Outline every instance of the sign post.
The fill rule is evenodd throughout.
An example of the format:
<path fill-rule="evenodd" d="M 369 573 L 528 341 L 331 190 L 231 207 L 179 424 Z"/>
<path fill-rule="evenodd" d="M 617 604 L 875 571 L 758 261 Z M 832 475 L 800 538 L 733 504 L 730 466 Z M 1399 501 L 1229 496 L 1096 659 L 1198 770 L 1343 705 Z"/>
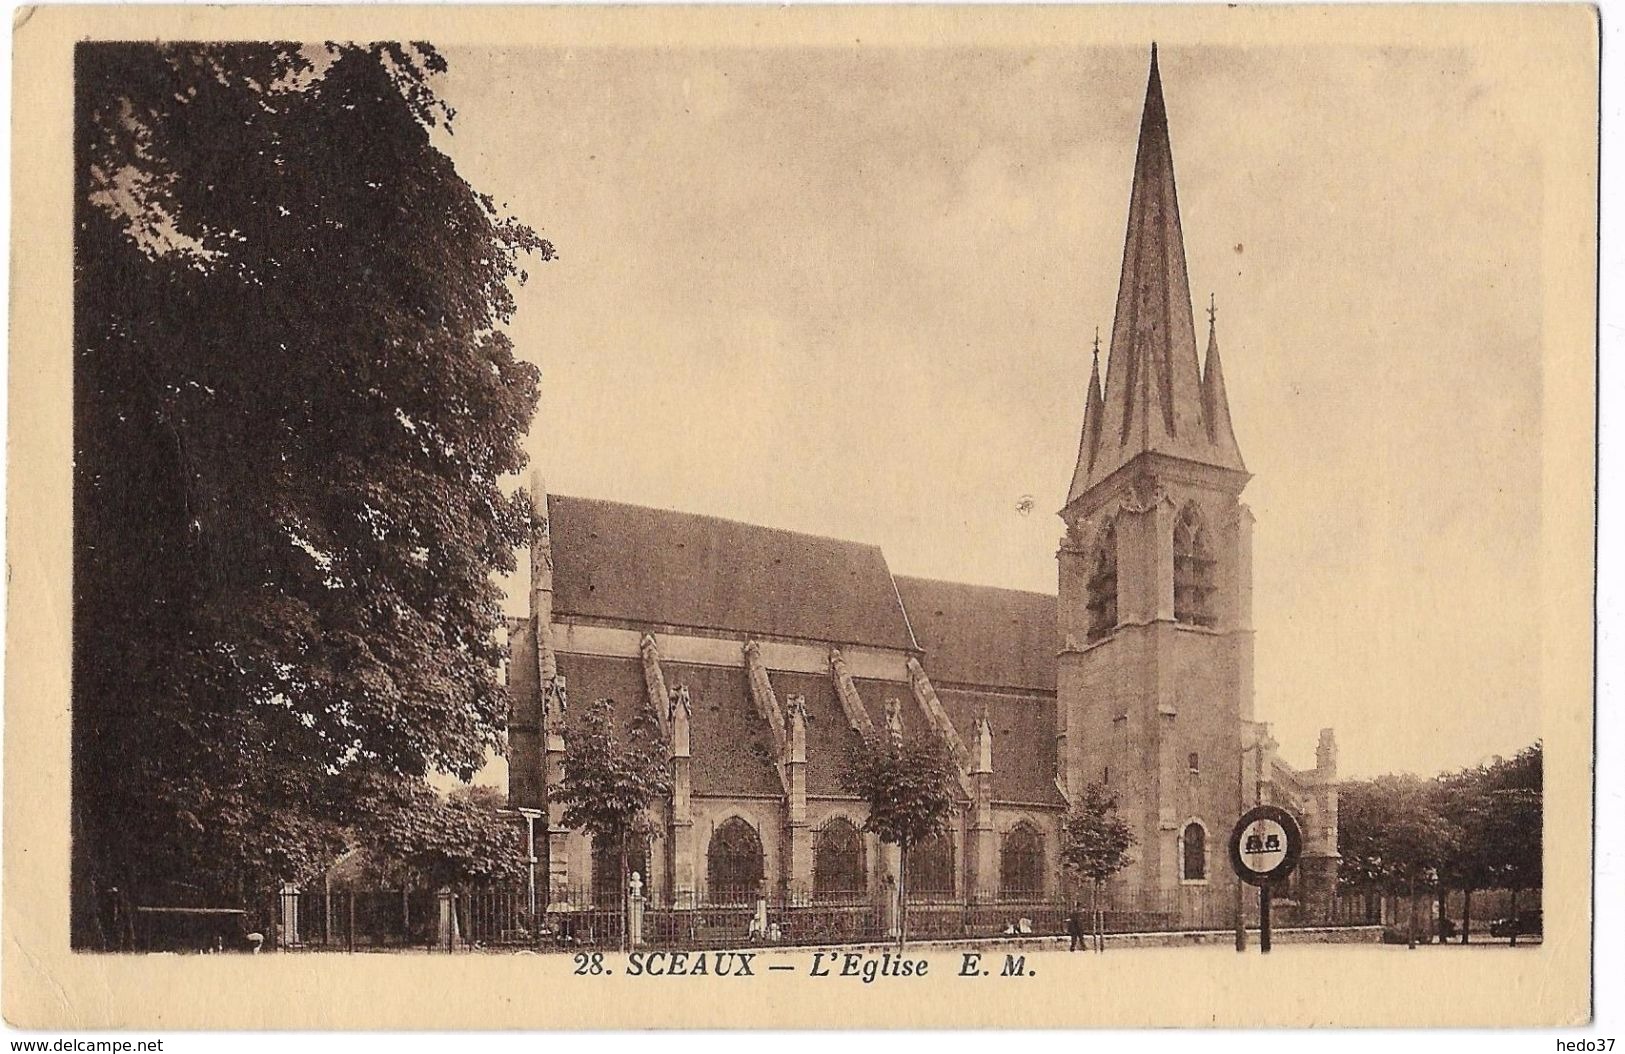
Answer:
<path fill-rule="evenodd" d="M 1302 831 L 1293 815 L 1278 806 L 1260 805 L 1243 814 L 1233 829 L 1230 837 L 1229 852 L 1232 867 L 1240 880 L 1259 888 L 1260 925 L 1260 949 L 1263 954 L 1271 950 L 1271 885 L 1287 877 L 1296 866 L 1302 851 Z"/>

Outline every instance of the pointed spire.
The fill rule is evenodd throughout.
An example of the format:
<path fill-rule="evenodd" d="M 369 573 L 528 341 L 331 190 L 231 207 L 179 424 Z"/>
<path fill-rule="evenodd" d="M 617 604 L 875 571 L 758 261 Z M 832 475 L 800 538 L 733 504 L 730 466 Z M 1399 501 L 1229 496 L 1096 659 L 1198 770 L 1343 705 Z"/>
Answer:
<path fill-rule="evenodd" d="M 1216 333 L 1216 306 L 1210 293 L 1208 344 L 1202 381 L 1202 403 L 1208 438 L 1219 463 L 1228 467 L 1245 468 L 1233 430 Z"/>
<path fill-rule="evenodd" d="M 1086 487 L 1090 471 L 1098 454 L 1104 413 L 1104 404 L 1100 379 L 1100 366 L 1099 361 L 1100 341 L 1098 326 L 1094 338 L 1092 369 L 1086 396 L 1085 415 L 1078 456 L 1069 492 L 1075 493 Z"/>
<path fill-rule="evenodd" d="M 1157 52 L 1153 44 L 1136 156 L 1100 426 L 1087 423 L 1082 446 L 1090 446 L 1089 431 L 1098 426 L 1099 436 L 1086 471 L 1074 479 L 1068 504 L 1141 453 L 1154 452 L 1240 470 L 1239 454 L 1214 449 L 1203 408 L 1203 394 L 1166 109 Z"/>

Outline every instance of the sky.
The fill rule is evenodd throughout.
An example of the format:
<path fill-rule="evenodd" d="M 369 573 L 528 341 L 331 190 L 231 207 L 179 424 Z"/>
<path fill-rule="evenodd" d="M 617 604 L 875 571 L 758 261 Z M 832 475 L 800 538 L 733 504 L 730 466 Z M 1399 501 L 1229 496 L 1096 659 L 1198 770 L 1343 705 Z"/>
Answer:
<path fill-rule="evenodd" d="M 465 177 L 554 242 L 560 258 L 532 267 L 510 330 L 519 353 L 542 369 L 542 398 L 528 447 L 553 492 L 673 508 L 882 545 L 893 572 L 1054 592 L 1060 509 L 1076 455 L 1094 329 L 1109 337 L 1148 56 L 1143 48 L 886 48 L 854 42 L 850 47 L 451 50 L 438 90 L 458 112 L 445 147 Z M 1509 119 L 1499 85 L 1462 52 L 1426 49 L 1163 47 L 1160 56 L 1193 297 L 1214 295 L 1235 432 L 1253 478 L 1243 497 L 1255 513 L 1256 708 L 1293 764 L 1310 765 L 1319 728 L 1336 727 L 1344 776 L 1453 768 L 1512 753 L 1540 736 L 1540 622 L 1541 172 L 1532 132 Z M 523 613 L 523 565 L 508 608 Z"/>

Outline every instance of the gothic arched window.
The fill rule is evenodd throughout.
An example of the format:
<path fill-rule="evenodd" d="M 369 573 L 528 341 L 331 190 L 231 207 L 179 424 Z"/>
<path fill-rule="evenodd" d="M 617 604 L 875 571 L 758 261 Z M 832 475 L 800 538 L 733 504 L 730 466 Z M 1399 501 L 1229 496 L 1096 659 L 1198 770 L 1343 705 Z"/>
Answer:
<path fill-rule="evenodd" d="M 1177 622 L 1212 627 L 1215 623 L 1213 612 L 1215 563 L 1200 513 L 1194 504 L 1186 504 L 1174 528 L 1174 614 Z"/>
<path fill-rule="evenodd" d="M 1001 849 L 1000 870 L 1000 891 L 1004 896 L 1036 896 L 1043 894 L 1044 878 L 1044 838 L 1031 824 L 1021 823 L 1005 835 Z"/>
<path fill-rule="evenodd" d="M 910 847 L 907 857 L 907 890 L 910 896 L 952 895 L 955 889 L 952 841 L 947 834 L 939 833 Z"/>
<path fill-rule="evenodd" d="M 843 818 L 837 817 L 830 820 L 817 832 L 814 849 L 814 892 L 818 897 L 862 893 L 866 884 L 866 870 L 862 837 L 855 825 Z"/>
<path fill-rule="evenodd" d="M 1117 540 L 1114 524 L 1107 523 L 1097 540 L 1096 553 L 1087 584 L 1089 622 L 1087 636 L 1090 641 L 1100 640 L 1111 634 L 1117 626 Z"/>
<path fill-rule="evenodd" d="M 753 900 L 759 895 L 764 872 L 762 844 L 754 828 L 740 817 L 732 817 L 717 827 L 710 840 L 707 855 L 708 897 L 714 903 Z"/>
<path fill-rule="evenodd" d="M 1184 829 L 1181 839 L 1181 878 L 1185 880 L 1206 880 L 1206 831 L 1199 822 L 1191 821 Z"/>
<path fill-rule="evenodd" d="M 596 904 L 612 906 L 620 904 L 624 890 L 621 883 L 620 848 L 618 842 L 594 838 L 592 850 L 592 888 Z M 628 840 L 626 873 L 628 878 L 635 872 L 641 876 L 646 888 L 649 881 L 647 840 L 634 836 Z"/>

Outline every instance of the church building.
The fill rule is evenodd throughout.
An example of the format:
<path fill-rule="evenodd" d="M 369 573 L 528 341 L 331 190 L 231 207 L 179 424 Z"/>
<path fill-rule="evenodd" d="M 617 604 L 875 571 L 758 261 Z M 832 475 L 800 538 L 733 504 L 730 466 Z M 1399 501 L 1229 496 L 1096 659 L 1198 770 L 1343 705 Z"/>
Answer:
<path fill-rule="evenodd" d="M 1336 747 L 1330 728 L 1321 732 L 1314 769 L 1297 771 L 1280 760 L 1268 727 L 1253 717 L 1252 514 L 1239 498 L 1250 478 L 1233 432 L 1213 315 L 1199 362 L 1162 86 L 1153 47 L 1104 384 L 1096 347 L 1075 471 L 1064 497 L 1056 595 L 895 576 L 878 547 L 697 515 L 545 493 L 535 482 L 530 617 L 510 622 L 509 803 L 536 816 L 550 901 L 614 896 L 619 860 L 561 824 L 561 808 L 548 797 L 562 770 L 567 705 L 602 698 L 653 709 L 670 749 L 673 791 L 654 816 L 658 835 L 633 859 L 655 904 L 736 903 L 762 894 L 883 900 L 898 868 L 897 852 L 863 831 L 865 804 L 842 788 L 840 770 L 854 738 L 891 726 L 941 737 L 958 768 L 958 811 L 950 833 L 910 851 L 909 890 L 922 898 L 1026 902 L 1065 894 L 1059 851 L 1067 808 L 1088 783 L 1105 784 L 1136 833 L 1131 865 L 1111 884 L 1114 896 L 1218 920 L 1236 896 L 1224 841 L 1241 812 L 1262 801 L 1290 808 L 1304 827 L 1304 858 L 1288 892 L 1312 916 L 1329 904 L 1337 869 Z"/>

